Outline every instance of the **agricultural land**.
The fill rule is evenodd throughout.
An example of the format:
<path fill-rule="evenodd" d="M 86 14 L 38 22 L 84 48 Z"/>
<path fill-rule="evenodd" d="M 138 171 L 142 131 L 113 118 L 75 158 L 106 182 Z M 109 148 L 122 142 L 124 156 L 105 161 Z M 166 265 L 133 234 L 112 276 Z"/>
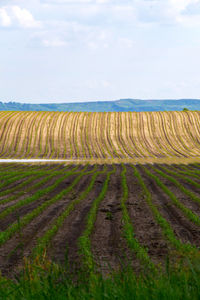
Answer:
<path fill-rule="evenodd" d="M 148 112 L 138 113 L 130 112 L 108 113 L 36 112 L 0 112 L 0 158 L 52 158 L 69 160 L 64 163 L 0 163 L 0 299 L 149 299 L 200 299 L 200 125 L 200 112 Z"/>
<path fill-rule="evenodd" d="M 200 157 L 200 112 L 188 112 L 143 112 L 139 113 L 129 112 L 107 113 L 67 112 L 0 112 L 0 158 L 50 158 L 61 159 L 90 160 L 117 161 L 130 159 L 141 162 L 144 157 L 144 163 L 148 159 L 153 159 L 154 162 L 168 158 L 196 158 Z"/>

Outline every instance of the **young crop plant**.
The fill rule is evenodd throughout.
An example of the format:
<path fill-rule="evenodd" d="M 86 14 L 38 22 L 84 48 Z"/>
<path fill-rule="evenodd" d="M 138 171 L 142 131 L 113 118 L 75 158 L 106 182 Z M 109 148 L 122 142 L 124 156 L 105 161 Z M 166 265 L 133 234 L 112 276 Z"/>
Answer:
<path fill-rule="evenodd" d="M 59 178 L 51 185 L 45 188 L 41 189 L 35 193 L 31 197 L 27 197 L 24 199 L 19 200 L 17 203 L 5 209 L 0 212 L 0 219 L 4 218 L 6 216 L 12 212 L 23 206 L 28 204 L 37 200 L 43 196 L 46 195 L 55 189 L 63 180 L 72 175 L 73 175 L 76 170 L 77 170 L 78 166 L 76 167 L 70 171 L 66 172 L 65 175 Z"/>
<path fill-rule="evenodd" d="M 62 175 L 66 173 L 64 172 L 71 166 L 69 165 L 63 169 L 59 171 L 57 171 L 58 166 L 50 170 L 47 170 L 43 169 L 39 170 L 29 178 L 20 184 L 10 189 L 5 190 L 1 192 L 0 193 L 0 197 L 10 194 L 27 186 L 33 182 L 37 179 L 44 178 L 32 186 L 26 189 L 26 192 L 30 191 L 34 191 L 48 182 L 53 178 L 57 178 Z M 18 198 L 23 195 L 24 195 L 24 189 L 15 194 L 10 196 L 5 199 L 1 199 L 0 202 L 1 205 L 12 201 Z M 45 177 L 45 178 L 42 177 L 46 176 Z"/>
<path fill-rule="evenodd" d="M 186 167 L 179 165 L 178 164 L 178 168 L 176 164 L 176 167 L 172 166 L 169 167 L 174 170 L 176 172 L 178 172 L 178 174 L 182 174 L 187 176 L 197 178 L 195 179 L 200 179 L 200 170 L 194 169 L 192 169 L 188 167 Z"/>
<path fill-rule="evenodd" d="M 140 262 L 153 271 L 154 269 L 155 271 L 155 266 L 150 259 L 150 258 L 146 249 L 140 245 L 140 244 L 135 236 L 133 225 L 126 206 L 126 202 L 128 198 L 128 187 L 126 178 L 126 174 L 127 170 L 124 164 L 122 164 L 121 181 L 122 186 L 123 190 L 123 195 L 121 200 L 122 216 L 123 214 L 122 220 L 124 235 L 126 239 L 127 243 L 129 247 L 136 255 Z"/>
<path fill-rule="evenodd" d="M 60 200 L 76 186 L 81 179 L 85 174 L 85 170 L 87 169 L 88 165 L 86 165 L 84 169 L 82 171 L 78 172 L 67 172 L 65 176 L 61 179 L 63 180 L 72 175 L 76 175 L 77 173 L 77 176 L 71 184 L 70 186 L 63 190 L 55 196 L 49 200 L 45 201 L 23 217 L 22 217 L 20 221 L 21 223 L 21 228 L 25 227 L 28 224 L 36 217 L 39 215 L 46 209 L 53 204 Z M 2 245 L 17 232 L 18 226 L 17 222 L 16 222 L 12 224 L 6 229 L 6 230 L 0 233 L 0 246 Z M 51 186 L 45 189 L 36 192 L 36 194 L 32 196 L 31 200 L 30 201 L 28 197 L 24 204 L 26 204 L 35 201 L 37 197 L 39 197 L 38 198 L 47 193 L 53 188 Z M 63 181 L 59 180 L 57 181 L 53 185 L 55 188 L 55 184 L 58 184 L 58 181 L 61 182 Z M 5 212 L 4 215 L 6 214 Z"/>
<path fill-rule="evenodd" d="M 167 220 L 162 216 L 157 207 L 153 203 L 151 194 L 144 182 L 137 168 L 133 165 L 131 165 L 134 171 L 134 174 L 142 188 L 146 202 L 150 208 L 156 221 L 161 228 L 163 234 L 172 245 L 179 251 L 181 255 L 191 255 L 195 254 L 195 256 L 198 252 L 197 248 L 188 243 L 186 244 L 177 239 L 172 228 Z M 148 176 L 152 175 L 150 171 L 143 167 Z"/>
<path fill-rule="evenodd" d="M 85 228 L 82 234 L 79 239 L 79 251 L 81 255 L 83 258 L 83 264 L 89 274 L 92 275 L 94 271 L 95 266 L 95 262 L 93 256 L 91 248 L 91 244 L 90 237 L 92 233 L 96 219 L 98 211 L 99 206 L 101 202 L 104 198 L 107 192 L 110 180 L 111 175 L 116 173 L 116 167 L 114 165 L 113 170 L 107 172 L 105 181 L 104 181 L 102 189 L 100 193 L 94 201 L 93 200 L 92 206 L 88 214 L 86 221 Z"/>
<path fill-rule="evenodd" d="M 171 200 L 175 206 L 179 208 L 188 219 L 198 225 L 200 225 L 200 220 L 199 216 L 194 213 L 189 209 L 182 204 L 174 194 L 171 190 L 169 190 L 165 184 L 155 175 L 153 174 L 148 170 L 144 167 L 143 168 L 148 176 L 152 178 L 156 183 L 163 191 L 166 195 L 168 195 Z M 155 168 L 152 167 L 155 172 L 166 178 L 168 178 L 168 176 L 163 173 Z"/>
<path fill-rule="evenodd" d="M 34 174 L 34 167 L 32 170 L 30 167 L 30 169 L 23 171 L 25 172 L 20 172 L 20 175 L 18 171 L 15 171 L 9 172 L 7 176 L 6 177 L 4 172 L 2 175 L 2 181 L 4 181 L 0 183 L 0 189 L 4 188 L 10 185 L 11 184 L 16 182 L 20 180 L 28 177 L 29 176 L 34 176 L 32 175 L 37 174 L 38 171 L 36 170 Z M 1 194 L 4 191 L 0 191 L 0 196 Z"/>
<path fill-rule="evenodd" d="M 190 191 L 183 186 L 180 182 L 173 177 L 169 175 L 168 175 L 160 170 L 156 168 L 152 167 L 151 167 L 154 171 L 163 177 L 169 180 L 170 181 L 177 187 L 185 194 L 191 198 L 194 202 L 200 203 L 200 197 L 196 196 L 197 195 Z M 181 175 L 177 177 L 181 177 L 179 178 L 183 179 L 189 183 L 199 187 L 199 185 L 197 184 L 195 184 L 195 182 L 184 176 L 182 177 Z M 165 172 L 170 173 L 172 173 L 166 168 L 164 168 Z M 199 220 L 200 222 L 200 219 Z"/>
<path fill-rule="evenodd" d="M 200 188 L 200 184 L 190 178 L 192 177 L 198 180 L 200 180 L 200 176 L 195 174 L 194 172 L 190 171 L 182 171 L 180 167 L 178 166 L 175 167 L 171 165 L 166 167 L 159 165 L 159 168 L 164 171 L 165 171 L 169 174 L 174 175 L 174 176 L 184 180 L 192 185 L 196 186 L 194 187 Z"/>
<path fill-rule="evenodd" d="M 79 203 L 85 199 L 92 190 L 96 180 L 99 174 L 102 174 L 106 172 L 107 167 L 105 166 L 103 170 L 104 171 L 95 171 L 95 168 L 91 171 L 86 172 L 85 175 L 88 174 L 93 174 L 91 179 L 85 190 L 77 197 L 69 203 L 65 209 L 58 217 L 53 223 L 50 228 L 46 231 L 42 237 L 38 239 L 37 244 L 34 250 L 33 251 L 33 255 L 37 257 L 43 254 L 45 250 L 49 247 L 50 242 L 55 235 L 61 227 L 63 224 L 65 220 Z"/>

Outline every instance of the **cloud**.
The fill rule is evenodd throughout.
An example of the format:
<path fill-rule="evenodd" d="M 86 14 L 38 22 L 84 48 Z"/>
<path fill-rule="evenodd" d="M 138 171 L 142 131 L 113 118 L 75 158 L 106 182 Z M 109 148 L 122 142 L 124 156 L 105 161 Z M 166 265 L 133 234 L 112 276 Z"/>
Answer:
<path fill-rule="evenodd" d="M 41 27 L 41 22 L 35 20 L 33 16 L 30 12 L 30 11 L 24 8 L 22 8 L 16 5 L 12 6 L 5 6 L 1 8 L 0 9 L 0 24 L 4 27 L 19 26 L 23 28 L 37 28 Z"/>
<path fill-rule="evenodd" d="M 4 8 L 0 8 L 0 23 L 3 27 L 7 27 L 11 26 L 12 22 L 10 17 L 7 13 L 7 12 Z"/>

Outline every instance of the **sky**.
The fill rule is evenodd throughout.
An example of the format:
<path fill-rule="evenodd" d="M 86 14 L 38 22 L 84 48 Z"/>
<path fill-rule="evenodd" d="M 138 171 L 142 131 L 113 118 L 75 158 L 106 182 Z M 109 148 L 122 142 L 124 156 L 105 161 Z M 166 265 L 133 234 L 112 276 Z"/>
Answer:
<path fill-rule="evenodd" d="M 51 103 L 110 100 L 115 100 L 124 98 L 145 99 L 161 99 L 200 98 L 200 0 L 41 0 L 0 0 L 0 102 L 14 101 L 32 103 Z"/>

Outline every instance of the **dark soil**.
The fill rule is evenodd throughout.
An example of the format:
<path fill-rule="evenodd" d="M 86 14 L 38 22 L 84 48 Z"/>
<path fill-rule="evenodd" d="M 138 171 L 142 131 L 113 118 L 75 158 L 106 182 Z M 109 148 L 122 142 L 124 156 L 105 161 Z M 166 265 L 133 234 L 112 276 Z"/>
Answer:
<path fill-rule="evenodd" d="M 122 198 L 122 192 L 121 175 L 122 167 L 116 164 L 116 173 L 111 175 L 107 193 L 100 204 L 97 216 L 91 237 L 91 246 L 95 261 L 99 269 L 106 274 L 112 269 L 118 269 L 122 267 L 126 267 L 126 262 L 130 263 L 137 273 L 141 268 L 141 265 L 135 254 L 128 247 L 123 232 L 122 212 L 120 203 Z M 86 189 L 92 177 L 92 173 L 83 176 L 72 192 L 65 196 L 60 200 L 48 207 L 45 211 L 35 218 L 19 232 L 12 236 L 5 244 L 0 247 L 0 268 L 3 275 L 12 277 L 23 266 L 23 256 L 31 257 L 32 251 L 37 244 L 38 239 L 48 230 L 59 215 L 63 212 L 70 202 L 78 198 L 81 193 Z M 166 258 L 171 256 L 174 250 L 173 246 L 169 243 L 163 235 L 161 228 L 157 223 L 145 199 L 144 193 L 133 172 L 133 168 L 129 165 L 126 165 L 127 171 L 126 175 L 129 194 L 126 203 L 133 227 L 135 236 L 141 245 L 147 248 L 148 254 L 153 262 L 164 265 Z M 81 264 L 81 259 L 79 249 L 79 239 L 85 228 L 87 216 L 94 200 L 100 193 L 107 174 L 99 174 L 92 190 L 85 199 L 76 205 L 74 209 L 66 219 L 61 227 L 53 238 L 47 250 L 47 254 L 51 260 L 64 265 L 67 258 L 70 269 L 79 268 Z M 169 222 L 177 238 L 184 243 L 190 243 L 199 247 L 200 245 L 200 228 L 185 217 L 181 210 L 176 207 L 171 200 L 144 171 L 141 166 L 137 166 L 145 183 L 152 195 L 152 201 L 157 207 L 162 216 Z M 0 220 L 0 230 L 2 231 L 9 227 L 12 223 L 17 222 L 18 215 L 21 218 L 43 203 L 56 195 L 71 184 L 78 174 L 76 174 L 65 179 L 55 190 L 36 201 L 22 207 Z M 149 166 L 145 166 L 150 170 L 167 186 L 184 205 L 200 216 L 200 206 L 182 192 L 168 180 L 162 177 L 152 170 Z M 28 196 L 32 196 L 35 191 L 27 191 L 31 185 L 23 188 L 28 192 L 24 195 L 17 198 L 10 203 L 4 205 L 0 203 L 0 211 L 22 199 Z M 184 187 L 200 196 L 198 189 L 193 190 L 190 184 L 178 179 Z M 48 186 L 54 182 L 58 177 L 52 179 L 41 188 Z M 95 167 L 91 165 L 85 172 L 91 170 Z M 103 170 L 103 165 L 96 168 L 99 171 Z M 106 172 L 112 169 L 113 165 L 109 165 Z M 84 166 L 78 168 L 79 172 Z"/>

